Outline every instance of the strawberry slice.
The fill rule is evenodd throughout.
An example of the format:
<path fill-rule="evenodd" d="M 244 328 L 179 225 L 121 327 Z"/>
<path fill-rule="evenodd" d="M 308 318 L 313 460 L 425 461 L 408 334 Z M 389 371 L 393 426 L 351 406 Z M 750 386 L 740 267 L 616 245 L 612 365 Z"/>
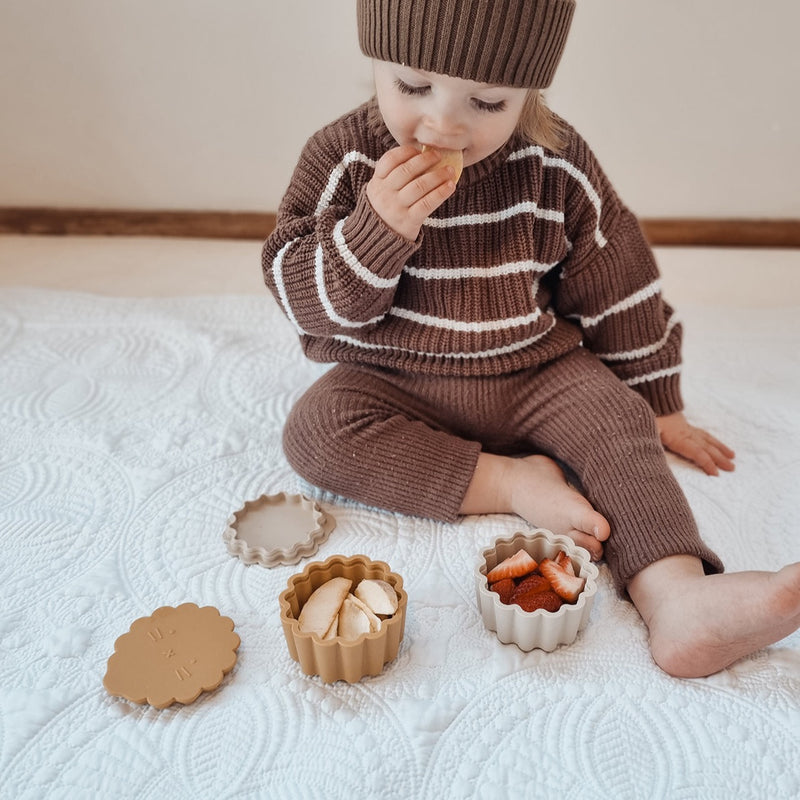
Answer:
<path fill-rule="evenodd" d="M 490 590 L 499 594 L 501 602 L 505 604 L 508 604 L 516 588 L 516 584 L 512 578 L 504 578 L 489 585 Z"/>
<path fill-rule="evenodd" d="M 557 564 L 556 561 L 549 559 L 543 559 L 539 566 L 540 571 L 550 582 L 555 592 L 564 600 L 570 603 L 574 603 L 583 589 L 585 584 L 585 579 L 574 575 L 570 575 L 568 571 Z"/>
<path fill-rule="evenodd" d="M 516 602 L 517 598 L 530 593 L 531 594 L 539 593 L 551 590 L 551 584 L 545 577 L 537 572 L 521 579 L 511 595 L 510 602 Z"/>
<path fill-rule="evenodd" d="M 493 583 L 504 578 L 514 578 L 526 575 L 536 569 L 538 563 L 522 548 L 513 555 L 508 557 L 503 561 L 487 573 L 487 582 Z"/>
<path fill-rule="evenodd" d="M 541 592 L 532 592 L 524 594 L 513 601 L 524 610 L 531 612 L 541 608 L 547 611 L 554 612 L 558 610 L 561 606 L 563 601 L 552 589 Z"/>
<path fill-rule="evenodd" d="M 557 565 L 566 570 L 569 574 L 574 576 L 575 574 L 574 568 L 571 560 L 565 551 L 559 551 L 555 559 Z"/>

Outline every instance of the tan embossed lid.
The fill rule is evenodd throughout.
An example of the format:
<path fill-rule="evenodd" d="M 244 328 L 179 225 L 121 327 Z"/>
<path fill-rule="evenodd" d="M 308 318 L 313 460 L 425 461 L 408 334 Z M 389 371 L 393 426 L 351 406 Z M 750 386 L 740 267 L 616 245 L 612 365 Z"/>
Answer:
<path fill-rule="evenodd" d="M 202 692 L 215 690 L 236 663 L 240 637 L 233 632 L 234 624 L 230 618 L 222 616 L 216 608 L 210 606 L 200 607 L 193 603 L 186 603 L 176 607 L 162 606 L 150 616 L 137 619 L 127 632 L 115 641 L 115 651 L 108 660 L 103 685 L 109 693 L 142 704 L 146 703 L 156 708 L 164 708 L 175 702 L 186 704 L 193 702 Z"/>

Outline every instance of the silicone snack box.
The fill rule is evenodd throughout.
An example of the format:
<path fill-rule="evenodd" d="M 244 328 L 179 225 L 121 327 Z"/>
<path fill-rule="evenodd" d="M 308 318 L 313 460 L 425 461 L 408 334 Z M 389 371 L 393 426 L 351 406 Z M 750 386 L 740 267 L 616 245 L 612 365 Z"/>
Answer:
<path fill-rule="evenodd" d="M 296 564 L 302 559 L 313 555 L 335 527 L 335 520 L 330 514 L 326 514 L 316 502 L 301 494 L 289 494 L 283 492 L 273 495 L 265 495 L 248 502 L 228 519 L 223 539 L 230 554 L 236 556 L 246 564 L 259 564 L 266 567 Z"/>
<path fill-rule="evenodd" d="M 290 656 L 299 663 L 305 675 L 319 675 L 323 682 L 329 683 L 341 680 L 351 683 L 357 682 L 366 676 L 374 676 L 381 673 L 385 665 L 396 657 L 403 636 L 408 598 L 404 590 L 402 577 L 392 571 L 385 562 L 371 560 L 363 555 L 344 556 L 335 554 L 323 562 L 311 562 L 302 572 L 289 578 L 286 589 L 279 595 L 280 617 Z M 345 577 L 353 580 L 353 590 L 362 579 L 383 579 L 393 586 L 398 597 L 398 609 L 394 615 L 383 620 L 380 630 L 364 634 L 352 641 L 336 638 L 324 641 L 316 634 L 300 632 L 297 620 L 301 609 L 316 588 L 333 577 Z"/>
<path fill-rule="evenodd" d="M 509 538 L 497 538 L 494 545 L 481 553 L 474 571 L 478 608 L 487 629 L 494 632 L 502 643 L 515 643 L 523 652 L 538 648 L 550 652 L 560 645 L 572 643 L 588 622 L 597 587 L 598 568 L 591 563 L 589 551 L 575 545 L 568 537 L 553 534 L 543 528 L 527 533 L 518 532 Z M 541 609 L 531 612 L 525 611 L 515 604 L 504 605 L 497 593 L 489 589 L 486 576 L 489 571 L 506 558 L 516 553 L 521 548 L 526 550 L 538 564 L 543 558 L 554 558 L 561 549 L 569 556 L 576 574 L 586 579 L 585 587 L 574 604 L 564 603 L 556 613 Z"/>

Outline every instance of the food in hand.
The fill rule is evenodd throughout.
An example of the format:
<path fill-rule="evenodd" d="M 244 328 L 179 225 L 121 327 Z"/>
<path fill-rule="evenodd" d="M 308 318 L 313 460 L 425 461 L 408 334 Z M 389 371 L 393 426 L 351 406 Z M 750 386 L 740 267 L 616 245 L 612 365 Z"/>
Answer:
<path fill-rule="evenodd" d="M 497 592 L 504 604 L 516 604 L 526 611 L 532 611 L 542 608 L 548 611 L 557 611 L 564 602 L 574 604 L 585 585 L 585 579 L 576 575 L 571 560 L 565 551 L 560 551 L 554 559 L 545 558 L 538 564 L 523 548 L 513 555 L 505 559 L 486 575 L 490 590 Z"/>
<path fill-rule="evenodd" d="M 398 609 L 398 599 L 395 590 L 388 582 L 375 579 L 361 580 L 355 589 L 355 593 L 351 593 L 352 580 L 342 577 L 336 577 L 329 580 L 313 591 L 298 615 L 298 626 L 302 633 L 315 633 L 325 641 L 337 638 L 353 640 L 366 633 L 378 631 L 382 622 L 381 617 L 392 616 Z"/>
<path fill-rule="evenodd" d="M 435 148 L 441 157 L 438 163 L 431 169 L 438 169 L 447 166 L 451 166 L 454 171 L 454 182 L 457 183 L 460 178 L 463 171 L 463 151 L 459 150 L 450 150 L 439 148 Z M 424 153 L 428 149 L 428 146 L 423 146 L 422 150 Z"/>

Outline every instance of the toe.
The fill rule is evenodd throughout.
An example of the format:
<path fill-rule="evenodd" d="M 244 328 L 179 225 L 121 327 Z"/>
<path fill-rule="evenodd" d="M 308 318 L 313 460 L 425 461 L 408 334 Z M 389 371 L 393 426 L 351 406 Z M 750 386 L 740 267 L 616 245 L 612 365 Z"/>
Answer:
<path fill-rule="evenodd" d="M 607 540 L 610 534 L 610 526 L 607 520 L 599 513 L 595 511 L 587 502 L 585 510 L 572 521 L 575 529 L 591 536 L 596 540 L 601 542 Z"/>
<path fill-rule="evenodd" d="M 582 531 L 576 530 L 570 530 L 568 534 L 575 544 L 586 549 L 589 553 L 592 560 L 596 561 L 603 557 L 603 547 L 599 540 L 592 535 L 587 534 Z"/>

